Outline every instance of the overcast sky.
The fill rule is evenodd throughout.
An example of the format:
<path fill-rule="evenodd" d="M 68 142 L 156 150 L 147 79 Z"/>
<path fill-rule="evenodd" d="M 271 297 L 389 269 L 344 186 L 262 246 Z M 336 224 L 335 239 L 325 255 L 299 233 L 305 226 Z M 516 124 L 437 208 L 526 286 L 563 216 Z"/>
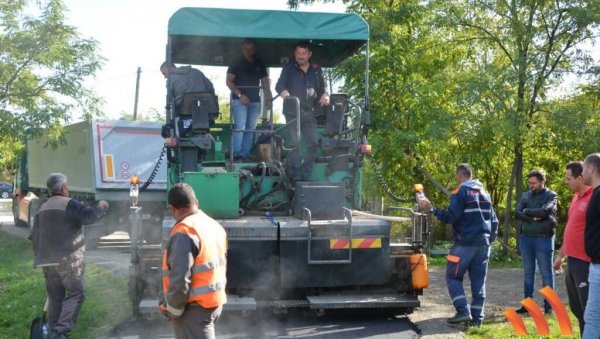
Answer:
<path fill-rule="evenodd" d="M 76 26 L 85 37 L 92 37 L 100 42 L 100 55 L 107 59 L 102 70 L 98 72 L 96 78 L 91 80 L 86 84 L 105 99 L 104 112 L 108 118 L 118 118 L 121 112 L 133 113 L 135 93 L 136 71 L 139 66 L 142 70 L 140 83 L 138 113 L 143 113 L 153 108 L 163 112 L 165 103 L 165 81 L 158 69 L 165 58 L 165 49 L 167 38 L 167 25 L 169 17 L 181 7 L 211 7 L 286 10 L 286 0 L 257 0 L 253 1 L 231 0 L 107 0 L 97 1 L 63 0 L 69 11 L 66 15 L 68 24 Z M 226 67 L 199 67 L 213 82 L 220 97 L 225 97 L 229 94 L 225 84 Z M 342 3 L 334 4 L 307 6 L 300 7 L 304 11 L 335 12 L 344 12 L 345 8 Z M 280 70 L 270 70 L 271 83 L 276 82 Z"/>

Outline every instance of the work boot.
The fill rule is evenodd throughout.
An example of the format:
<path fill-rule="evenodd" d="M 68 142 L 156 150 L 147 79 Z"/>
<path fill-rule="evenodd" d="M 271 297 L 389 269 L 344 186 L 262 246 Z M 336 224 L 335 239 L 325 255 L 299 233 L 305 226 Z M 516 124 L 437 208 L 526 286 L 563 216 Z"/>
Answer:
<path fill-rule="evenodd" d="M 458 312 L 452 317 L 447 319 L 447 323 L 450 324 L 458 324 L 470 322 L 472 321 L 470 314 L 464 313 L 458 313 Z"/>
<path fill-rule="evenodd" d="M 528 313 L 527 309 L 523 306 L 522 306 L 516 310 L 514 311 L 518 314 L 526 314 Z"/>

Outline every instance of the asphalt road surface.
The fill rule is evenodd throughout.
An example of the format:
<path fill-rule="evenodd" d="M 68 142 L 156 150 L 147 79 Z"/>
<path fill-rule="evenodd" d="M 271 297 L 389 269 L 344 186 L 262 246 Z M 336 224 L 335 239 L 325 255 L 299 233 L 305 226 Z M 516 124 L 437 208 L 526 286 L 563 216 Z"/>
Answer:
<path fill-rule="evenodd" d="M 217 324 L 218 338 L 351 338 L 415 338 L 420 337 L 424 339 L 464 339 L 465 335 L 462 328 L 451 327 L 446 324 L 446 319 L 455 313 L 446 289 L 444 268 L 429 267 L 430 286 L 420 298 L 421 307 L 408 317 L 400 316 L 394 318 L 355 316 L 328 316 L 318 317 L 311 313 L 291 313 L 283 315 L 267 315 L 248 317 L 225 316 Z M 502 314 L 508 307 L 518 307 L 522 297 L 523 269 L 518 268 L 496 268 L 490 269 L 487 280 L 486 322 L 502 322 L 506 320 Z M 116 327 L 106 338 L 129 338 L 134 339 L 157 338 L 174 338 L 173 332 L 169 323 L 160 316 L 152 321 L 126 322 Z M 118 248 L 108 249 L 87 250 L 85 261 L 106 268 L 115 274 L 127 277 L 130 258 L 130 254 Z M 5 232 L 27 238 L 29 229 L 14 226 L 9 199 L 0 199 L 0 236 Z M 556 279 L 556 291 L 565 303 L 567 300 L 564 276 L 560 275 Z M 116 242 L 124 236 L 116 232 L 112 236 Z M 541 294 L 536 293 L 535 300 L 539 305 L 542 301 Z M 465 290 L 470 291 L 469 278 L 465 278 Z M 541 282 L 538 276 L 537 283 Z"/>
<path fill-rule="evenodd" d="M 455 314 L 446 288 L 444 268 L 429 267 L 430 286 L 420 298 L 421 307 L 409 316 L 399 316 L 394 318 L 355 316 L 331 316 L 327 313 L 323 317 L 318 317 L 311 313 L 290 313 L 282 315 L 265 315 L 248 317 L 224 316 L 217 324 L 218 337 L 242 339 L 250 338 L 395 338 L 452 339 L 465 339 L 464 329 L 448 326 L 445 319 Z M 486 322 L 505 322 L 503 312 L 509 307 L 518 307 L 522 298 L 523 269 L 517 268 L 491 268 L 487 278 Z M 127 322 L 120 325 L 103 338 L 129 338 L 134 339 L 157 338 L 174 338 L 173 332 L 169 323 L 158 314 L 158 318 L 151 321 Z M 130 254 L 120 248 L 88 250 L 85 261 L 106 268 L 117 275 L 127 277 L 130 258 Z M 14 226 L 9 199 L 0 199 L 0 237 L 4 231 L 26 238 L 29 233 L 28 229 Z M 567 300 L 563 274 L 556 278 L 556 291 L 565 304 Z M 111 242 L 118 242 L 124 236 L 116 231 Z M 470 291 L 469 278 L 465 278 L 465 290 Z M 536 303 L 541 304 L 542 298 L 537 292 L 535 298 Z M 536 283 L 541 282 L 538 276 Z"/>
<path fill-rule="evenodd" d="M 348 339 L 359 338 L 407 338 L 418 338 L 418 330 L 406 315 L 391 318 L 383 316 L 336 314 L 327 313 L 323 316 L 317 316 L 311 312 L 292 311 L 286 314 L 275 315 L 258 313 L 243 317 L 238 314 L 225 313 L 216 325 L 218 339 L 307 338 L 323 338 L 327 339 L 340 338 Z M 159 339 L 174 338 L 172 326 L 158 313 L 156 319 L 124 322 L 111 331 L 104 339 L 112 338 L 129 339 Z M 86 254 L 86 261 L 106 268 L 118 275 L 127 276 L 130 255 L 117 248 L 113 249 L 89 250 Z M 10 209 L 10 200 L 2 199 L 0 203 L 0 230 L 26 238 L 29 232 L 27 228 L 15 227 Z"/>
<path fill-rule="evenodd" d="M 308 312 L 301 313 L 297 311 L 283 315 L 253 315 L 245 317 L 225 314 L 217 323 L 216 330 L 218 338 L 237 339 L 300 338 L 322 338 L 327 339 L 342 338 L 346 339 L 361 338 L 401 338 L 418 338 L 417 329 L 405 315 L 391 318 L 372 316 L 325 315 L 320 317 Z M 117 327 L 107 338 L 115 338 L 130 339 L 139 338 L 174 338 L 173 332 L 169 323 L 163 319 L 141 321 L 124 323 Z"/>

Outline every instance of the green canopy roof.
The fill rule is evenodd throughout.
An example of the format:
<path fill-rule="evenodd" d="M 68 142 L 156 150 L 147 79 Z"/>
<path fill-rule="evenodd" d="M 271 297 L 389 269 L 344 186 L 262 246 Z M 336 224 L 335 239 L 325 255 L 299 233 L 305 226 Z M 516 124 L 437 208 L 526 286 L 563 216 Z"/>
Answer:
<path fill-rule="evenodd" d="M 331 67 L 353 54 L 368 41 L 369 31 L 367 23 L 358 15 L 343 13 L 319 13 L 288 11 L 226 9 L 209 8 L 182 8 L 173 14 L 169 21 L 168 32 L 170 40 L 169 49 L 172 63 L 204 65 L 228 65 L 240 58 L 240 45 L 244 38 L 255 38 L 258 46 L 258 54 L 268 67 L 280 67 L 292 57 L 294 45 L 299 41 L 308 41 L 312 43 L 314 61 L 326 67 Z"/>

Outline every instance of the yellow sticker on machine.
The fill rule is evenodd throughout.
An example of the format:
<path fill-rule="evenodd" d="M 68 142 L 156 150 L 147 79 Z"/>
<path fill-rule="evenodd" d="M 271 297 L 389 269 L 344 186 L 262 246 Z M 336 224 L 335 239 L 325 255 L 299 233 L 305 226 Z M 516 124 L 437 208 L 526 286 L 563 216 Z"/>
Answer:
<path fill-rule="evenodd" d="M 105 170 L 105 179 L 115 179 L 114 165 L 113 156 L 112 154 L 105 154 L 104 156 Z"/>
<path fill-rule="evenodd" d="M 381 242 L 381 238 L 352 238 L 352 249 L 367 249 L 380 248 L 382 247 Z M 346 238 L 340 239 L 330 239 L 330 249 L 349 249 L 350 239 Z"/>

